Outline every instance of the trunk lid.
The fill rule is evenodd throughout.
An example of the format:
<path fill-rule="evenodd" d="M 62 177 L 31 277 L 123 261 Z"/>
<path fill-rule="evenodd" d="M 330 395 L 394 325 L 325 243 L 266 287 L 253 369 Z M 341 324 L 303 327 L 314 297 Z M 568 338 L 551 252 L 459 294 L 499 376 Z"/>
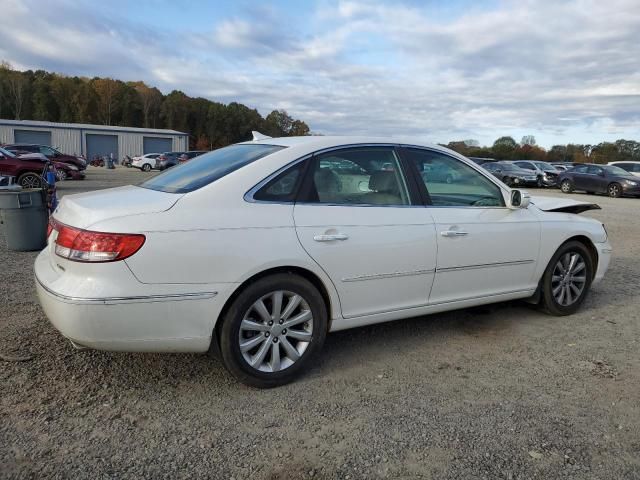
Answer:
<path fill-rule="evenodd" d="M 54 214 L 55 219 L 63 223 L 77 228 L 88 229 L 95 223 L 112 218 L 160 212 L 170 209 L 183 195 L 162 192 L 135 186 L 120 187 L 84 193 L 64 196 L 60 202 Z"/>

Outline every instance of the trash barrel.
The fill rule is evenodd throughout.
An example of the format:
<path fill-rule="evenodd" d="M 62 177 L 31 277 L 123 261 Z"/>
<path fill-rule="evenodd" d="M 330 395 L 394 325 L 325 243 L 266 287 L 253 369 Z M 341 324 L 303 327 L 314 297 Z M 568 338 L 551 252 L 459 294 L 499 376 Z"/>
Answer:
<path fill-rule="evenodd" d="M 7 246 L 10 250 L 23 251 L 31 251 L 44 249 L 46 242 L 48 215 L 43 189 L 28 189 L 14 191 L 10 190 L 0 190 L 0 220 L 4 225 Z"/>

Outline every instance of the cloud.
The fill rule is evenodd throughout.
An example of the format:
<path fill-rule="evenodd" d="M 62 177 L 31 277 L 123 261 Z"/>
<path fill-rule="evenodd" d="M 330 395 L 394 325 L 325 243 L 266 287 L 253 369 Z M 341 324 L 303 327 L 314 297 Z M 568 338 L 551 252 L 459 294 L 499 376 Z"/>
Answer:
<path fill-rule="evenodd" d="M 415 135 L 435 142 L 474 137 L 487 144 L 504 133 L 518 136 L 530 132 L 549 147 L 553 142 L 594 142 L 621 136 L 640 137 L 640 69 L 636 68 L 640 52 L 640 11 L 635 0 L 590 0 L 498 2 L 451 2 L 455 7 L 363 1 L 322 1 L 300 12 L 272 6 L 221 13 L 208 28 L 181 30 L 92 8 L 92 2 L 43 2 L 7 0 L 2 14 L 6 24 L 31 26 L 27 28 L 0 30 L 0 57 L 24 68 L 46 68 L 70 74 L 114 76 L 127 80 L 141 79 L 160 86 L 165 92 L 174 88 L 220 101 L 239 101 L 265 112 L 282 107 L 308 122 L 314 131 L 331 134 Z"/>

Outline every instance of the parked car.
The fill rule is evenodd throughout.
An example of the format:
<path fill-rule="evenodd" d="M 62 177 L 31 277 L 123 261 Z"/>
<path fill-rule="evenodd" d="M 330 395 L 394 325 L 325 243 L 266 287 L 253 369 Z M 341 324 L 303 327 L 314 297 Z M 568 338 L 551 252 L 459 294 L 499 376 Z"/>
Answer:
<path fill-rule="evenodd" d="M 179 163 L 184 163 L 196 157 L 205 153 L 207 153 L 207 151 L 187 151 L 189 152 L 185 152 L 181 155 L 178 158 Z"/>
<path fill-rule="evenodd" d="M 165 152 L 161 154 L 156 158 L 156 168 L 162 171 L 163 170 L 167 169 L 176 165 L 179 163 L 179 157 L 186 152 Z"/>
<path fill-rule="evenodd" d="M 0 148 L 0 173 L 6 175 L 15 177 L 18 184 L 24 188 L 39 188 L 43 186 L 42 176 L 47 162 L 47 157 L 39 153 L 35 153 L 16 155 L 12 152 L 4 148 Z M 83 179 L 85 175 L 84 171 L 80 171 L 75 165 L 59 162 L 52 162 L 56 170 L 56 176 L 58 181 L 68 178 L 79 179 Z"/>
<path fill-rule="evenodd" d="M 640 161 L 615 161 L 613 162 L 609 162 L 608 165 L 616 166 L 625 170 L 635 176 L 640 176 Z"/>
<path fill-rule="evenodd" d="M 612 165 L 580 164 L 560 175 L 559 182 L 561 190 L 565 193 L 570 193 L 575 190 L 585 191 L 590 194 L 597 193 L 605 193 L 611 197 L 616 198 L 625 195 L 636 196 L 640 196 L 640 180 L 631 173 L 617 166 Z"/>
<path fill-rule="evenodd" d="M 530 198 L 524 191 L 510 189 L 481 167 L 447 148 L 413 143 L 392 144 L 367 137 L 308 136 L 255 140 L 219 149 L 132 186 L 64 196 L 51 221 L 49 244 L 35 260 L 35 280 L 40 301 L 52 324 L 77 346 L 122 351 L 218 352 L 226 368 L 241 381 L 260 388 L 285 384 L 314 363 L 328 332 L 500 301 L 526 299 L 556 316 L 576 313 L 591 287 L 602 279 L 610 261 L 611 248 L 602 222 L 573 214 L 599 206 L 570 199 Z M 436 162 L 463 174 L 451 184 L 431 181 L 419 174 Z M 351 182 L 345 169 L 332 168 L 341 159 L 358 167 Z M 368 188 L 361 189 L 360 178 L 367 177 Z"/>
<path fill-rule="evenodd" d="M 5 146 L 4 148 L 17 154 L 24 153 L 39 153 L 45 155 L 48 159 L 52 161 L 70 164 L 76 166 L 80 170 L 85 170 L 87 165 L 86 161 L 82 156 L 70 155 L 62 153 L 57 150 L 56 149 L 46 145 L 32 144 L 10 144 Z"/>
<path fill-rule="evenodd" d="M 155 168 L 156 164 L 156 159 L 162 154 L 158 153 L 148 153 L 141 156 L 133 157 L 132 161 L 131 166 L 139 169 L 143 171 L 147 172 Z"/>
<path fill-rule="evenodd" d="M 488 162 L 481 165 L 484 168 L 490 172 L 508 186 L 537 186 L 537 175 L 529 170 L 521 168 L 516 165 L 509 162 Z"/>
<path fill-rule="evenodd" d="M 521 168 L 535 173 L 537 177 L 537 187 L 555 186 L 557 183 L 558 176 L 560 172 L 554 167 L 547 162 L 524 160 L 519 160 L 511 162 Z"/>

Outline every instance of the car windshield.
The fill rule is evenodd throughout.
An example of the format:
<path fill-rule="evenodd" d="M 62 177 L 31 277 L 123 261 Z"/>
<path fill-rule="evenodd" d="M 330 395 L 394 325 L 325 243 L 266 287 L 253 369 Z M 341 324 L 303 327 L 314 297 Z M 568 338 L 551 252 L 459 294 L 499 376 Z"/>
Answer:
<path fill-rule="evenodd" d="M 609 173 L 613 175 L 615 175 L 630 176 L 631 174 L 627 171 L 619 167 L 615 166 L 605 166 L 601 167 L 603 168 Z"/>
<path fill-rule="evenodd" d="M 214 151 L 197 157 L 190 161 L 174 167 L 138 185 L 141 187 L 171 193 L 186 193 L 196 190 L 217 180 L 232 172 L 285 147 L 273 145 L 257 144 L 237 144 Z"/>
<path fill-rule="evenodd" d="M 5 149 L 0 147 L 0 153 L 6 157 L 11 158 L 17 157 L 13 153 Z"/>
<path fill-rule="evenodd" d="M 557 169 L 552 165 L 546 162 L 538 161 L 536 162 L 534 162 L 538 167 L 545 170 L 549 170 L 553 171 Z"/>

